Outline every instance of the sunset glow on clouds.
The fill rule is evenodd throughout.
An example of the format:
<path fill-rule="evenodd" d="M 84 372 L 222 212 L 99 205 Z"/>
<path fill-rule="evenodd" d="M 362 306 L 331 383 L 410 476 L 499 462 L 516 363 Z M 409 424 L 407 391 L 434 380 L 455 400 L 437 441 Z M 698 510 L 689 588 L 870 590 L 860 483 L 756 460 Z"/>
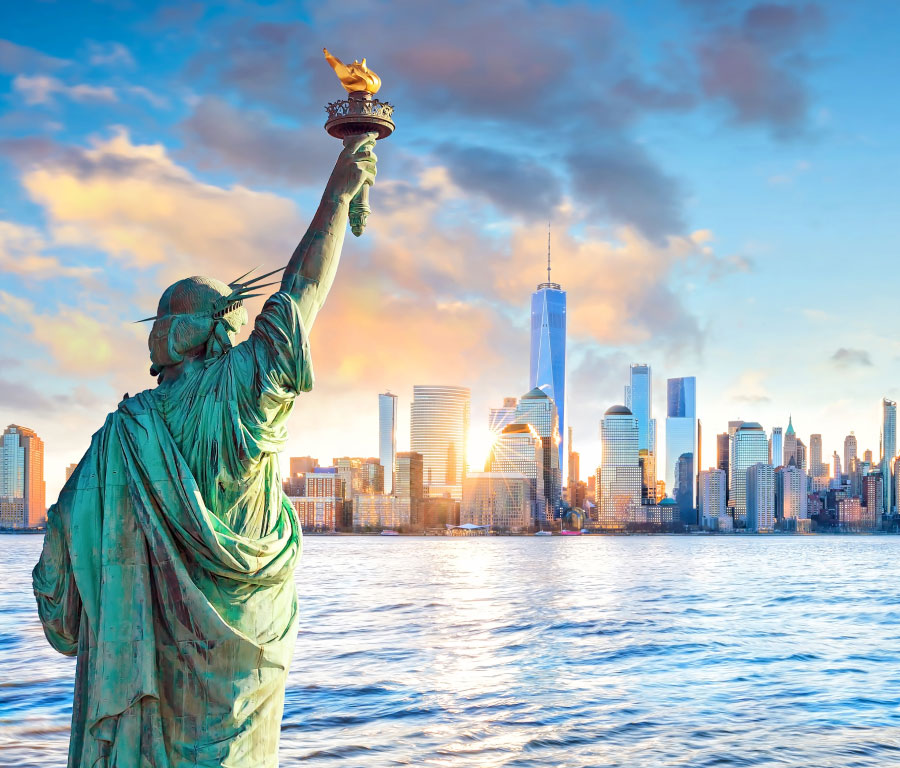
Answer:
<path fill-rule="evenodd" d="M 364 238 L 348 238 L 334 289 L 311 334 L 317 388 L 297 402 L 290 453 L 331 457 L 376 454 L 376 393 L 390 389 L 401 397 L 398 449 L 406 450 L 412 384 L 439 383 L 471 386 L 473 424 L 481 426 L 490 407 L 527 390 L 529 294 L 545 276 L 547 220 L 552 220 L 553 276 L 569 294 L 569 415 L 585 474 L 599 462 L 598 422 L 607 406 L 621 401 L 630 361 L 653 365 L 656 415 L 663 435 L 665 377 L 696 374 L 705 464 L 729 418 L 785 426 L 789 411 L 800 435 L 823 432 L 826 457 L 851 429 L 877 454 L 880 397 L 900 395 L 894 268 L 897 105 L 885 99 L 897 72 L 887 31 L 900 11 L 820 3 L 678 2 L 652 4 L 501 1 L 463 6 L 409 1 L 344 5 L 27 3 L 5 15 L 0 44 L 0 158 L 7 172 L 0 184 L 0 269 L 2 273 L 0 419 L 33 427 L 46 441 L 49 496 L 122 394 L 151 386 L 145 328 L 130 322 L 152 314 L 164 286 L 191 273 L 229 280 L 258 264 L 270 269 L 285 263 L 302 235 L 340 146 L 322 130 L 325 104 L 342 94 L 320 52 L 324 44 L 345 57 L 366 56 L 385 83 L 379 95 L 396 105 L 397 132 L 377 147 L 380 168 Z M 865 28 L 867 51 L 855 42 Z"/>

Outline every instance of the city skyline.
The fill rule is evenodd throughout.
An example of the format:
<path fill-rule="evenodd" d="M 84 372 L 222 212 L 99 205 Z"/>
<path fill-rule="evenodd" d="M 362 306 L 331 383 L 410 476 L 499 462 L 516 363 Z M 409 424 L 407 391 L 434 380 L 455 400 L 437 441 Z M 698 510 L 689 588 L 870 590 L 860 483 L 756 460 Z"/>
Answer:
<path fill-rule="evenodd" d="M 553 226 L 553 279 L 566 289 L 568 337 L 565 423 L 572 426 L 584 469 L 600 463 L 599 421 L 609 405 L 621 402 L 623 372 L 632 361 L 649 361 L 657 375 L 652 404 L 664 446 L 665 378 L 696 376 L 703 456 L 715 455 L 715 434 L 736 417 L 784 428 L 790 413 L 803 440 L 818 432 L 829 460 L 850 430 L 879 459 L 880 399 L 900 400 L 900 344 L 885 329 L 895 326 L 892 282 L 863 280 L 890 267 L 897 226 L 891 203 L 897 170 L 895 103 L 878 95 L 889 92 L 899 70 L 889 34 L 900 23 L 900 7 L 843 4 L 689 3 L 501 3 L 448 9 L 401 4 L 377 10 L 243 4 L 213 13 L 141 3 L 113 14 L 94 4 L 80 2 L 61 25 L 52 5 L 24 2 L 4 25 L 0 50 L 1 189 L 0 266 L 2 271 L 0 421 L 29 424 L 45 440 L 48 500 L 120 396 L 151 386 L 144 328 L 130 323 L 152 313 L 164 286 L 190 273 L 230 278 L 258 264 L 283 266 L 302 234 L 329 171 L 335 141 L 323 132 L 324 104 L 340 95 L 320 49 L 369 58 L 403 120 L 389 142 L 380 143 L 376 203 L 365 237 L 348 243 L 334 291 L 310 335 L 317 385 L 292 416 L 286 454 L 378 456 L 373 392 L 392 391 L 409 404 L 415 383 L 443 382 L 471 388 L 473 426 L 505 397 L 528 392 L 529 296 L 545 276 L 547 219 Z M 798 339 L 788 364 L 773 352 L 786 328 Z M 398 408 L 398 450 L 406 447 L 409 413 Z"/>

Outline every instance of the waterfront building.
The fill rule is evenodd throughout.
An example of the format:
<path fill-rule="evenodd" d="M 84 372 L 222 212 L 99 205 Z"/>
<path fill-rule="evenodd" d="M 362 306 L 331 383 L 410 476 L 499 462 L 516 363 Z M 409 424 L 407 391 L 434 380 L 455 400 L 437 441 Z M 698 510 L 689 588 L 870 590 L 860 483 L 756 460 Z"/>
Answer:
<path fill-rule="evenodd" d="M 543 495 L 545 502 L 544 520 L 549 521 L 560 504 L 561 496 L 561 470 L 559 461 L 560 435 L 557 408 L 554 402 L 543 389 L 535 388 L 520 398 L 516 411 L 515 423 L 520 424 L 530 424 L 541 438 L 543 450 Z"/>
<path fill-rule="evenodd" d="M 531 327 L 529 388 L 541 388 L 556 404 L 558 423 L 557 428 L 560 434 L 565 434 L 566 376 L 566 293 L 559 284 L 550 280 L 549 232 L 548 234 L 547 281 L 538 285 L 531 299 Z M 558 466 L 563 467 L 563 445 L 556 446 Z M 516 422 L 522 421 L 517 413 Z"/>
<path fill-rule="evenodd" d="M 623 529 L 627 523 L 634 519 L 641 505 L 641 472 L 639 463 L 638 432 L 637 421 L 629 409 L 621 405 L 615 405 L 607 410 L 601 423 L 602 463 L 598 469 L 596 485 L 600 527 L 607 529 Z"/>
<path fill-rule="evenodd" d="M 498 408 L 491 408 L 489 414 L 488 428 L 495 434 L 499 434 L 505 426 L 514 422 L 516 409 L 518 403 L 518 399 L 514 397 L 505 397 L 503 401 L 503 406 Z"/>
<path fill-rule="evenodd" d="M 470 417 L 470 389 L 461 386 L 415 385 L 411 408 L 411 450 L 422 455 L 425 490 L 427 496 L 439 497 L 447 494 L 458 502 L 461 498 L 463 482 L 467 468 L 466 449 Z"/>
<path fill-rule="evenodd" d="M 694 493 L 697 462 L 696 377 L 668 378 L 667 385 L 666 453 L 666 483 L 681 510 L 682 520 L 688 520 L 692 518 L 694 507 Z"/>
<path fill-rule="evenodd" d="M 289 476 L 283 479 L 283 489 L 286 495 L 290 497 L 301 497 L 305 495 L 305 479 L 306 473 L 311 472 L 319 467 L 319 463 L 317 459 L 309 456 L 303 457 L 291 457 L 289 460 Z"/>
<path fill-rule="evenodd" d="M 403 499 L 410 499 L 410 526 L 415 530 L 421 530 L 424 526 L 424 500 L 423 457 L 418 452 L 400 452 L 396 454 L 394 496 Z"/>
<path fill-rule="evenodd" d="M 321 468 L 307 473 L 303 478 L 304 493 L 298 496 L 288 495 L 288 499 L 296 511 L 303 531 L 334 531 L 344 526 L 345 492 L 344 481 L 334 468 Z"/>
<path fill-rule="evenodd" d="M 728 432 L 718 434 L 716 441 L 717 447 L 716 468 L 725 471 L 726 504 L 730 497 L 729 488 L 729 472 L 730 434 Z"/>
<path fill-rule="evenodd" d="M 489 459 L 488 466 L 491 474 L 515 473 L 526 477 L 530 484 L 529 497 L 533 524 L 539 527 L 551 519 L 546 515 L 547 501 L 544 491 L 545 470 L 544 461 L 551 456 L 551 452 L 546 451 L 543 440 L 533 425 L 529 423 L 513 423 L 504 427 L 494 444 Z"/>
<path fill-rule="evenodd" d="M 894 503 L 891 470 L 891 465 L 897 453 L 896 436 L 897 405 L 895 401 L 883 398 L 883 409 L 881 466 L 884 486 L 883 494 L 883 511 L 885 515 L 891 516 Z"/>
<path fill-rule="evenodd" d="M 378 395 L 379 431 L 379 460 L 383 470 L 383 492 L 389 494 L 393 493 L 395 469 L 397 421 L 397 411 L 398 399 L 396 395 L 388 392 Z"/>
<path fill-rule="evenodd" d="M 409 498 L 379 494 L 356 494 L 353 498 L 353 530 L 377 530 L 382 529 L 399 530 L 405 530 L 411 528 L 411 503 Z"/>
<path fill-rule="evenodd" d="M 870 472 L 862 478 L 862 489 L 861 502 L 862 506 L 866 508 L 876 522 L 880 521 L 881 516 L 883 509 L 883 481 L 880 469 Z"/>
<path fill-rule="evenodd" d="M 15 529 L 26 529 L 46 525 L 46 489 L 44 477 L 44 444 L 32 429 L 14 424 L 8 426 L 0 439 L 0 528 Z"/>
<path fill-rule="evenodd" d="M 844 470 L 848 475 L 853 474 L 856 470 L 856 465 L 858 460 L 857 453 L 857 439 L 852 431 L 844 438 L 844 460 L 843 462 Z"/>
<path fill-rule="evenodd" d="M 733 500 L 735 528 L 747 524 L 747 470 L 758 463 L 766 464 L 768 459 L 768 442 L 765 432 L 758 422 L 744 422 L 735 431 L 731 440 L 730 471 L 730 484 L 731 502 Z"/>
<path fill-rule="evenodd" d="M 775 517 L 775 488 L 774 471 L 771 464 L 759 462 L 748 468 L 746 474 L 746 521 L 747 529 L 755 532 L 766 533 L 774 531 Z"/>
<path fill-rule="evenodd" d="M 808 485 L 806 472 L 792 464 L 780 467 L 775 471 L 775 485 L 776 519 L 781 522 L 786 529 L 796 528 L 796 523 L 789 523 L 785 526 L 785 521 L 795 521 L 799 519 L 808 519 Z"/>
<path fill-rule="evenodd" d="M 519 472 L 492 472 L 472 473 L 467 476 L 463 488 L 463 497 L 460 507 L 460 524 L 488 526 L 493 530 L 504 532 L 523 532 L 531 528 L 533 519 L 532 480 Z"/>
<path fill-rule="evenodd" d="M 343 480 L 347 498 L 351 498 L 357 494 L 384 493 L 384 469 L 379 458 L 345 457 L 333 458 L 333 465 L 338 475 Z"/>
<path fill-rule="evenodd" d="M 769 463 L 777 467 L 783 459 L 783 431 L 781 427 L 773 427 L 769 441 Z"/>
<path fill-rule="evenodd" d="M 460 522 L 460 503 L 448 497 L 425 498 L 423 505 L 423 524 L 425 530 L 438 529 L 445 529 L 449 526 L 458 526 Z"/>
<path fill-rule="evenodd" d="M 841 499 L 836 502 L 837 512 L 837 523 L 841 530 L 853 532 L 874 530 L 876 526 L 876 518 L 873 511 L 863 506 L 859 497 L 855 496 Z"/>
<path fill-rule="evenodd" d="M 723 469 L 711 468 L 699 473 L 699 511 L 703 528 L 710 530 L 717 530 L 721 519 L 726 517 L 726 474 Z"/>

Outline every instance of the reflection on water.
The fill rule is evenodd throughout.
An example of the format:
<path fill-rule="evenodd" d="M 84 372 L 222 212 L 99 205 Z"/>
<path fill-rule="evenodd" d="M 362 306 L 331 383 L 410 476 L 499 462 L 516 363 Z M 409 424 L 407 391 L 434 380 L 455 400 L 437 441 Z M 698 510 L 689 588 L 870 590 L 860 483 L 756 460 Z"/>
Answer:
<path fill-rule="evenodd" d="M 318 766 L 567 766 L 804 766 L 884 766 L 900 764 L 900 599 L 897 586 L 900 537 L 656 537 L 506 538 L 307 537 L 297 583 L 301 599 L 301 628 L 287 691 L 281 750 L 282 765 L 305 761 Z M 52 652 L 41 634 L 30 590 L 30 570 L 39 553 L 40 537 L 0 535 L 0 765 L 64 767 L 74 663 Z"/>

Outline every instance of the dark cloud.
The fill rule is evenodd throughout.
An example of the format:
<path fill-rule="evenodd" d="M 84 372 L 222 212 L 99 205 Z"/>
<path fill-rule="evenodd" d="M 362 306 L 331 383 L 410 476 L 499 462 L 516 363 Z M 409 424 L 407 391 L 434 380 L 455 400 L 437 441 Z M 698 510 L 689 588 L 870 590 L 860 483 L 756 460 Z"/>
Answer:
<path fill-rule="evenodd" d="M 237 109 L 220 99 L 206 98 L 198 103 L 193 113 L 181 126 L 186 141 L 185 152 L 194 164 L 203 169 L 227 167 L 246 179 L 253 181 L 272 179 L 292 184 L 320 183 L 330 173 L 339 144 L 319 127 L 275 124 L 264 112 L 245 109 Z"/>
<path fill-rule="evenodd" d="M 855 367 L 871 367 L 873 364 L 869 352 L 865 350 L 841 347 L 834 352 L 830 359 L 836 367 L 845 369 Z"/>
<path fill-rule="evenodd" d="M 78 406 L 91 408 L 101 401 L 95 394 L 83 387 L 78 387 L 66 394 L 47 395 L 39 389 L 26 383 L 0 378 L 0 402 L 6 410 L 33 413 L 46 413 Z"/>
<path fill-rule="evenodd" d="M 657 166 L 642 147 L 624 139 L 616 144 L 601 140 L 581 147 L 566 158 L 577 203 L 599 217 L 607 216 L 634 224 L 649 237 L 658 240 L 667 234 L 679 231 L 683 228 L 680 191 L 677 183 Z"/>
<path fill-rule="evenodd" d="M 55 70 L 66 65 L 67 61 L 50 56 L 31 48 L 20 45 L 8 40 L 0 39 L 0 73 L 11 75 L 26 74 Z"/>
<path fill-rule="evenodd" d="M 700 85 L 707 98 L 725 105 L 731 118 L 737 123 L 766 125 L 776 136 L 783 137 L 802 132 L 807 121 L 810 99 L 805 78 L 810 63 L 804 47 L 808 39 L 823 30 L 825 25 L 824 13 L 817 5 L 790 6 L 771 3 L 762 3 L 751 6 L 737 23 L 717 26 L 706 34 L 696 46 Z"/>
<path fill-rule="evenodd" d="M 472 147 L 444 144 L 438 148 L 438 156 L 444 160 L 454 182 L 460 187 L 482 194 L 502 210 L 511 213 L 549 217 L 551 211 L 561 202 L 562 194 L 560 180 L 550 169 L 532 160 L 521 156 L 483 147 Z"/>

